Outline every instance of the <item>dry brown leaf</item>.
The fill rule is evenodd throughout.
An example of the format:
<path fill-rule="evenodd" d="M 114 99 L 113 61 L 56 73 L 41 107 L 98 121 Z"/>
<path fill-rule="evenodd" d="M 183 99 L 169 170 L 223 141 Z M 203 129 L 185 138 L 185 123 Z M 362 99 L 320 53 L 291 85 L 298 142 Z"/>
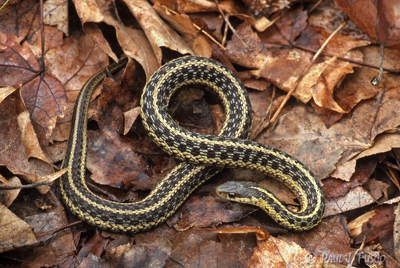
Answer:
<path fill-rule="evenodd" d="M 252 76 L 264 78 L 285 91 L 292 89 L 297 80 L 311 60 L 312 55 L 299 49 L 293 49 L 272 53 L 266 49 L 264 44 L 265 40 L 259 38 L 252 30 L 249 25 L 241 24 L 237 29 L 238 34 L 253 51 L 249 52 L 244 49 L 238 39 L 234 37 L 228 42 L 227 49 L 232 52 L 228 55 L 232 61 L 240 65 L 257 70 L 251 72 Z M 333 58 L 329 58 L 323 62 L 314 64 L 308 72 L 304 76 L 296 90 L 292 95 L 306 104 L 313 96 L 318 105 L 330 109 L 343 113 L 345 112 L 333 99 L 333 94 L 335 87 L 343 78 L 348 73 L 352 72 L 353 64 L 338 61 Z M 289 40 L 296 37 L 296 32 L 293 33 L 292 27 L 282 27 L 277 34 L 285 36 Z M 345 49 L 341 48 L 340 53 L 334 50 L 335 54 L 343 55 L 349 50 L 357 46 L 362 46 L 368 44 L 364 42 L 354 42 Z M 306 39 L 316 38 L 316 32 L 310 32 Z M 335 42 L 340 43 L 337 37 Z M 355 57 L 353 52 L 350 57 Z M 303 40 L 299 40 L 300 45 Z M 341 42 L 348 43 L 343 40 Z"/>
<path fill-rule="evenodd" d="M 5 184 L 8 185 L 9 185 L 8 181 L 0 174 L 0 182 Z"/>
<path fill-rule="evenodd" d="M 161 64 L 162 55 L 161 50 L 162 47 L 166 47 L 183 55 L 188 54 L 194 55 L 195 54 L 188 44 L 176 33 L 173 29 L 160 18 L 156 12 L 149 3 L 145 0 L 126 0 L 125 2 L 132 13 L 135 17 L 145 33 L 147 38 L 150 43 L 157 60 L 158 64 L 162 65 Z"/>
<path fill-rule="evenodd" d="M 9 32 L 0 32 L 0 47 L 2 52 L 0 60 L 0 72 L 5 75 L 0 76 L 0 86 L 11 86 L 19 84 L 23 84 L 29 81 L 37 75 L 40 70 L 39 64 L 35 58 L 29 47 L 26 43 L 20 45 L 17 38 Z"/>
<path fill-rule="evenodd" d="M 242 206 L 237 203 L 230 203 L 219 200 L 215 195 L 206 197 L 199 195 L 191 195 L 189 199 L 185 203 L 172 217 L 167 220 L 167 224 L 177 230 L 185 230 L 193 228 L 216 226 L 222 223 L 227 223 L 236 222 L 248 215 L 256 210 L 256 207 L 246 206 Z"/>
<path fill-rule="evenodd" d="M 214 1 L 198 0 L 186 0 L 166 1 L 158 0 L 157 2 L 161 4 L 166 6 L 171 9 L 175 8 L 178 12 L 185 13 L 211 12 L 219 11 Z M 223 1 L 219 1 L 218 5 L 219 4 L 226 13 L 233 14 L 246 13 L 235 1 L 231 0 L 225 0 Z"/>
<path fill-rule="evenodd" d="M 265 17 L 264 16 L 258 19 L 256 19 L 253 17 L 246 14 L 231 14 L 234 16 L 238 18 L 251 24 L 253 28 L 255 28 L 258 32 L 262 32 L 272 25 L 273 25 L 274 21 L 269 20 Z"/>
<path fill-rule="evenodd" d="M 368 221 L 363 224 L 361 233 L 353 238 L 356 243 L 361 243 L 365 239 L 365 243 L 373 242 L 378 244 L 378 242 L 389 255 L 394 255 L 393 246 L 394 243 L 393 238 L 393 229 L 395 217 L 394 210 L 394 205 L 381 205 L 375 209 L 375 214 Z"/>
<path fill-rule="evenodd" d="M 326 201 L 326 207 L 324 217 L 340 214 L 344 212 L 352 210 L 369 205 L 375 203 L 376 199 L 373 198 L 368 191 L 367 191 L 362 187 L 357 187 L 350 190 L 345 196 L 337 198 L 328 198 Z"/>
<path fill-rule="evenodd" d="M 350 228 L 350 235 L 353 237 L 361 234 L 362 232 L 362 228 L 363 224 L 367 222 L 370 218 L 374 216 L 377 213 L 373 210 L 368 212 L 367 212 L 348 223 L 348 227 Z"/>
<path fill-rule="evenodd" d="M 19 89 L 19 86 L 9 86 L 7 87 L 0 87 L 0 103 L 5 99 L 11 94 L 15 92 L 15 91 Z"/>
<path fill-rule="evenodd" d="M 152 47 L 145 34 L 142 29 L 136 29 L 126 28 L 123 30 L 117 29 L 117 36 L 119 43 L 127 55 L 138 61 L 142 66 L 145 72 L 147 79 L 160 67 L 160 63 L 158 62 L 154 53 Z M 135 46 L 131 44 L 136 44 Z"/>
<path fill-rule="evenodd" d="M 372 38 L 388 47 L 395 48 L 400 48 L 400 18 L 398 11 L 400 7 L 400 3 L 396 0 L 384 0 L 380 1 L 366 0 L 358 0 L 354 1 L 344 0 L 335 0 L 335 3 L 348 15 L 350 19 Z"/>
<path fill-rule="evenodd" d="M 137 107 L 125 112 L 124 113 L 124 122 L 125 122 L 124 126 L 124 130 L 123 134 L 126 135 L 130 130 L 133 124 L 140 114 L 140 107 Z"/>
<path fill-rule="evenodd" d="M 88 147 L 88 158 L 87 167 L 92 173 L 91 178 L 96 182 L 102 185 L 109 185 L 120 188 L 125 180 L 141 180 L 149 177 L 145 172 L 147 163 L 137 154 L 132 149 L 129 141 L 117 135 L 110 133 L 89 132 L 88 138 L 89 142 Z"/>
<path fill-rule="evenodd" d="M 37 237 L 41 237 L 48 232 L 64 226 L 68 221 L 64 208 L 53 192 L 51 191 L 45 195 L 39 195 L 34 192 L 30 192 L 26 197 L 26 201 L 23 201 L 13 204 L 13 209 L 19 212 L 18 215 L 33 228 Z M 71 256 L 76 250 L 73 236 L 70 229 L 66 229 L 51 235 L 43 238 L 46 243 L 42 243 L 19 255 L 14 256 L 14 259 L 20 261 L 21 266 L 28 267 L 33 264 L 34 264 L 38 267 L 48 266 L 48 264 L 60 265 L 70 261 Z M 35 202 L 31 202 L 32 198 Z"/>
<path fill-rule="evenodd" d="M 323 185 L 324 193 L 326 198 L 337 198 L 345 196 L 352 188 L 360 186 L 365 186 L 377 167 L 378 159 L 372 158 L 373 159 L 360 160 L 356 168 L 352 173 L 355 173 L 351 177 L 351 179 L 347 182 L 341 180 L 335 179 L 331 176 L 324 180 L 324 187 Z"/>
<path fill-rule="evenodd" d="M 170 254 L 172 249 L 171 244 L 167 240 L 163 239 L 154 239 L 153 241 L 145 244 L 140 244 L 132 245 L 129 243 L 109 249 L 104 257 L 107 262 L 111 265 L 116 265 L 122 267 L 127 267 L 132 265 L 132 263 L 138 264 L 139 266 L 146 267 L 158 266 L 163 267 Z M 100 264 L 96 259 L 92 260 L 88 259 L 86 263 L 90 264 L 92 266 L 96 266 Z"/>
<path fill-rule="evenodd" d="M 45 181 L 49 182 L 53 182 L 59 178 L 65 173 L 68 171 L 68 167 L 53 173 L 44 175 L 30 174 L 25 173 L 24 176 L 25 180 L 32 184 L 41 182 Z M 35 187 L 41 194 L 45 194 L 49 191 L 50 187 L 51 186 L 44 185 L 40 186 Z"/>
<path fill-rule="evenodd" d="M 206 232 L 202 232 L 187 230 L 189 231 L 177 233 L 172 242 L 172 250 L 169 262 L 166 263 L 169 265 L 175 265 L 178 261 L 182 266 L 189 267 L 197 267 L 200 260 L 203 267 L 247 267 L 248 260 L 251 256 L 256 245 L 256 239 L 254 234 L 218 234 Z"/>
<path fill-rule="evenodd" d="M 314 258 L 322 257 L 324 262 L 332 262 L 338 264 L 348 265 L 350 262 L 355 252 L 355 249 L 351 247 L 349 234 L 345 219 L 341 216 L 335 216 L 323 220 L 316 228 L 308 232 L 299 233 L 297 234 L 293 232 L 281 235 L 280 239 L 289 243 L 295 243 L 308 251 L 312 256 Z"/>
<path fill-rule="evenodd" d="M 38 141 L 35 142 L 37 146 L 33 146 L 36 152 L 32 155 L 29 142 L 24 139 L 36 139 L 36 136 L 27 132 L 23 135 L 17 119 L 20 115 L 25 113 L 22 99 L 18 91 L 16 91 L 10 95 L 0 103 L 0 118 L 2 118 L 0 129 L 0 136 L 2 137 L 0 147 L 0 165 L 6 166 L 14 175 L 22 175 L 29 183 L 30 176 L 47 175 L 55 172 L 50 164 L 40 159 L 41 158 L 46 159 L 38 146 Z M 28 158 L 27 152 L 35 157 Z M 48 185 L 44 188 L 48 189 Z M 40 158 L 36 158 L 37 155 Z"/>
<path fill-rule="evenodd" d="M 13 190 L 0 190 L 0 203 L 4 204 L 7 207 L 9 207 L 14 201 L 17 197 L 21 190 L 22 189 L 17 189 Z M 17 177 L 15 176 L 6 181 L 8 186 L 20 186 L 22 185 L 20 179 Z"/>
<path fill-rule="evenodd" d="M 65 34 L 68 35 L 68 1 L 64 0 L 49 0 L 44 3 L 43 8 L 43 13 L 46 14 L 43 19 L 44 19 L 44 23 L 48 25 L 53 25 L 57 26 L 57 29 L 61 31 Z"/>
<path fill-rule="evenodd" d="M 120 20 L 115 17 L 114 8 L 109 1 L 75 1 L 75 5 L 78 15 L 81 19 L 84 31 L 93 38 L 96 44 L 98 44 L 102 50 L 116 61 L 119 60 L 112 50 L 108 42 L 99 28 L 96 23 L 104 22 L 115 28 L 118 41 L 125 54 L 138 61 L 143 67 L 146 73 L 147 79 L 159 67 L 161 61 L 159 48 L 154 49 L 151 45 L 141 29 L 135 29 L 124 25 Z"/>
<path fill-rule="evenodd" d="M 122 23 L 114 19 L 116 17 L 111 14 L 113 12 L 110 4 L 105 1 L 99 1 L 88 0 L 84 1 L 73 1 L 78 15 L 81 20 L 83 29 L 88 35 L 92 37 L 96 44 L 98 44 L 101 50 L 112 58 L 115 62 L 119 59 L 112 50 L 109 44 L 98 27 L 93 22 L 97 23 L 104 22 L 114 26 L 123 27 Z"/>
<path fill-rule="evenodd" d="M 249 261 L 249 266 L 254 268 L 258 267 L 262 268 L 267 267 L 285 267 L 289 266 L 302 267 L 322 267 L 322 255 L 314 256 L 309 252 L 298 245 L 294 243 L 288 243 L 273 237 L 271 237 L 266 241 L 258 241 L 258 247 L 254 251 L 253 255 Z"/>
<path fill-rule="evenodd" d="M 107 55 L 102 52 L 91 40 L 90 37 L 85 36 L 78 39 L 71 37 L 64 40 L 63 46 L 48 51 L 45 55 L 47 70 L 51 73 L 59 80 L 65 89 L 67 98 L 69 103 L 73 103 L 85 82 L 94 74 L 107 65 Z M 62 120 L 65 122 L 70 122 L 74 105 L 73 104 L 65 107 L 64 115 L 67 117 Z M 76 56 L 70 58 L 69 54 L 65 54 L 65 51 L 68 51 Z"/>
<path fill-rule="evenodd" d="M 43 76 L 38 76 L 22 86 L 21 90 L 21 94 L 25 102 L 27 108 L 30 114 L 31 120 L 36 133 L 39 137 L 41 144 L 45 146 L 48 145 L 49 141 L 58 118 L 64 116 L 64 112 L 67 102 L 67 100 L 63 86 L 58 79 L 50 75 L 47 74 Z"/>
<path fill-rule="evenodd" d="M 64 44 L 58 48 L 49 50 L 45 56 L 46 64 L 48 71 L 54 75 L 61 82 L 65 89 L 68 100 L 69 103 L 74 102 L 80 90 L 86 81 L 94 74 L 103 68 L 108 64 L 107 59 L 107 55 L 102 52 L 91 40 L 90 37 L 84 36 L 78 38 L 69 37 L 64 40 Z M 75 55 L 74 57 L 70 57 L 70 55 L 65 53 L 66 50 Z M 65 112 L 72 114 L 72 110 Z"/>
<path fill-rule="evenodd" d="M 1 33 L 5 33 L 7 32 L 17 37 L 17 43 L 25 39 L 31 29 L 31 24 L 34 19 L 35 15 L 39 9 L 39 4 L 35 1 L 18 1 L 21 3 L 16 4 L 13 8 L 5 9 L 0 12 L 0 23 Z"/>
<path fill-rule="evenodd" d="M 239 39 L 234 35 L 232 38 L 232 40 L 227 42 L 226 50 L 231 52 L 228 55 L 230 61 L 244 67 L 251 69 L 260 69 L 268 63 L 274 59 L 269 51 L 263 45 L 261 41 L 256 32 L 253 31 L 250 24 L 245 22 L 239 25 L 236 29 L 238 34 L 244 43 L 252 49 L 252 52 L 245 49 Z M 259 78 L 261 75 L 258 75 Z M 257 76 L 257 74 L 254 75 Z"/>
<path fill-rule="evenodd" d="M 21 134 L 21 138 L 23 142 L 25 151 L 25 156 L 26 154 L 27 159 L 34 157 L 41 160 L 46 162 L 48 160 L 47 159 L 43 152 L 36 135 L 31 122 L 30 119 L 29 114 L 26 110 L 18 115 L 17 120 L 19 128 Z"/>
<path fill-rule="evenodd" d="M 181 35 L 183 40 L 192 50 L 195 56 L 211 57 L 212 50 L 211 46 L 203 35 L 199 35 L 198 31 L 193 25 L 191 20 L 189 16 L 183 14 L 179 14 L 163 6 L 156 3 L 153 7 L 163 19 L 167 21 L 170 26 Z"/>
<path fill-rule="evenodd" d="M 19 248 L 37 244 L 38 242 L 33 231 L 33 228 L 25 222 L 19 218 L 13 213 L 4 205 L 0 201 L 0 252 L 3 252 Z"/>
<path fill-rule="evenodd" d="M 330 33 L 321 28 L 319 23 L 327 19 L 331 22 L 325 14 L 320 12 L 313 13 L 309 26 L 306 28 L 305 19 L 307 18 L 301 9 L 291 10 L 281 13 L 281 19 L 276 22 L 276 26 L 270 28 L 265 32 L 260 34 L 262 42 L 266 44 L 273 43 L 280 43 L 291 46 L 293 42 L 296 47 L 303 48 L 308 50 L 317 51 L 322 44 L 322 41 L 329 37 Z M 333 60 L 328 58 L 314 64 L 308 73 L 304 75 L 302 82 L 295 91 L 293 95 L 301 101 L 306 102 L 312 97 L 317 104 L 321 107 L 342 113 L 346 112 L 335 102 L 334 93 L 336 89 L 336 85 L 340 83 L 344 76 L 352 72 L 354 65 L 343 61 Z M 265 78 L 287 92 L 292 88 L 298 77 L 309 63 L 310 59 L 310 54 L 297 49 L 288 49 L 271 55 L 273 61 L 264 67 L 257 75 Z M 343 56 L 348 53 L 345 57 L 353 60 L 362 60 L 361 54 L 358 52 L 349 51 L 355 48 L 367 45 L 369 41 L 357 40 L 341 35 L 335 35 L 328 45 L 324 52 L 336 56 Z M 332 13 L 332 8 L 323 4 L 318 10 L 328 10 Z M 284 23 L 290 21 L 294 23 Z"/>
<path fill-rule="evenodd" d="M 257 142 L 264 143 L 284 151 L 306 164 L 318 178 L 322 179 L 327 177 L 335 168 L 336 164 L 346 150 L 346 144 L 354 145 L 359 144 L 361 148 L 365 148 L 359 141 L 357 135 L 347 121 L 336 124 L 328 130 L 319 117 L 309 106 L 301 105 L 297 105 L 289 110 L 286 114 L 282 115 L 273 131 L 269 133 L 262 133 L 255 139 Z"/>

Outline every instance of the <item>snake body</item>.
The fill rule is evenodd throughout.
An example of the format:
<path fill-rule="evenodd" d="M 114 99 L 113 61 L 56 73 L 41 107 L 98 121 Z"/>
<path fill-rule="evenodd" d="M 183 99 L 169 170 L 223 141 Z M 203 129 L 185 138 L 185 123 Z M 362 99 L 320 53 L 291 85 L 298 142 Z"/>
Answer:
<path fill-rule="evenodd" d="M 295 193 L 301 205 L 299 212 L 289 210 L 267 190 L 264 199 L 255 201 L 254 197 L 241 197 L 240 203 L 246 201 L 253 204 L 262 202 L 263 207 L 275 221 L 287 228 L 298 231 L 307 230 L 315 226 L 320 222 L 324 209 L 324 195 L 318 182 L 312 173 L 299 161 L 276 149 L 246 139 L 251 125 L 251 106 L 246 90 L 236 75 L 225 66 L 211 59 L 196 57 L 184 57 L 172 61 L 162 67 L 152 75 L 146 85 L 141 98 L 141 117 L 144 126 L 155 143 L 168 153 L 183 161 L 161 180 L 146 198 L 136 203 L 119 203 L 103 199 L 92 193 L 86 184 L 85 179 L 87 146 L 86 137 L 87 114 L 90 97 L 95 87 L 105 78 L 106 74 L 104 70 L 93 76 L 83 87 L 76 101 L 71 132 L 66 154 L 62 166 L 70 169 L 61 177 L 60 186 L 62 198 L 68 209 L 80 219 L 100 228 L 116 232 L 138 232 L 147 230 L 161 223 L 174 213 L 189 195 L 201 184 L 225 167 L 255 170 L 279 180 Z M 180 127 L 166 112 L 172 94 L 181 87 L 192 84 L 201 84 L 211 89 L 219 98 L 227 116 L 221 130 L 217 136 L 194 133 Z M 109 72 L 114 73 L 126 65 L 127 59 L 109 67 Z M 224 196 L 223 188 L 219 195 Z M 231 198 L 236 194 L 228 193 Z"/>

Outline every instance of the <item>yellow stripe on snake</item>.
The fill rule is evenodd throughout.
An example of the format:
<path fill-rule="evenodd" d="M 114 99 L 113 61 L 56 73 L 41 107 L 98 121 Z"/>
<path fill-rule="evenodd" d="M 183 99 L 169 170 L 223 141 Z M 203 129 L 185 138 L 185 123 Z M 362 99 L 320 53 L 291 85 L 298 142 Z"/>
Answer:
<path fill-rule="evenodd" d="M 61 177 L 60 186 L 62 198 L 68 209 L 79 218 L 98 228 L 116 232 L 138 232 L 147 230 L 161 223 L 173 214 L 197 187 L 224 168 L 237 168 L 258 171 L 281 182 L 294 192 L 300 204 L 299 212 L 294 212 L 286 208 L 272 193 L 249 182 L 229 182 L 218 187 L 217 192 L 220 196 L 239 202 L 257 205 L 267 212 L 275 221 L 286 228 L 298 231 L 303 231 L 315 227 L 320 221 L 324 212 L 325 202 L 323 193 L 319 183 L 309 169 L 297 160 L 277 149 L 255 142 L 246 140 L 251 126 L 251 106 L 246 90 L 236 75 L 225 66 L 213 60 L 199 57 L 183 57 L 168 63 L 155 72 L 146 84 L 141 99 L 141 117 L 144 126 L 155 143 L 168 153 L 183 161 L 161 180 L 145 199 L 135 203 L 119 203 L 103 199 L 92 193 L 85 181 L 87 146 L 87 115 L 90 98 L 95 87 L 104 80 L 107 72 L 103 70 L 93 76 L 83 87 L 76 101 L 71 132 L 65 158 L 61 167 L 69 167 L 68 172 Z M 180 127 L 166 111 L 172 94 L 180 88 L 192 84 L 200 84 L 209 88 L 218 96 L 227 116 L 221 130 L 217 136 L 194 133 Z M 109 66 L 109 72 L 115 73 L 126 65 L 128 59 L 122 59 L 120 63 Z"/>

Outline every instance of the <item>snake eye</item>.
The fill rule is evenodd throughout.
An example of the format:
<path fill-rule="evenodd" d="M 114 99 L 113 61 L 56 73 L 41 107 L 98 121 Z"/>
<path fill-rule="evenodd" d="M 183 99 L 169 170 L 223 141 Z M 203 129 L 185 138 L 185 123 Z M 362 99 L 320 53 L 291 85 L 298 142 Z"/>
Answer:
<path fill-rule="evenodd" d="M 236 193 L 231 192 L 227 195 L 231 198 L 235 198 L 236 197 Z"/>

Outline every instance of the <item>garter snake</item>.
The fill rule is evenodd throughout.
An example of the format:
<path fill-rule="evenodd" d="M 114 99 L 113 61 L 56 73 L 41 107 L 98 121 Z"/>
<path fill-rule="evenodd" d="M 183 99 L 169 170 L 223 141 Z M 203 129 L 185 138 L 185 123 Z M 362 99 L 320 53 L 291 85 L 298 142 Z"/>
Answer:
<path fill-rule="evenodd" d="M 287 228 L 299 231 L 310 229 L 320 222 L 325 206 L 323 193 L 318 182 L 309 169 L 297 160 L 278 150 L 256 142 L 246 140 L 251 126 L 251 106 L 246 90 L 236 75 L 225 66 L 211 59 L 196 57 L 184 57 L 172 61 L 162 67 L 152 75 L 146 85 L 141 98 L 141 116 L 143 125 L 155 143 L 168 153 L 183 161 L 161 180 L 144 200 L 134 203 L 121 203 L 105 200 L 92 193 L 85 181 L 87 146 L 87 116 L 90 98 L 94 89 L 106 76 L 106 70 L 102 70 L 89 79 L 81 90 L 75 105 L 72 126 L 66 154 L 62 166 L 69 168 L 60 181 L 60 186 L 62 198 L 68 209 L 80 219 L 100 228 L 116 232 L 138 232 L 147 230 L 164 221 L 175 212 L 194 189 L 225 167 L 248 169 L 261 172 L 280 181 L 296 194 L 301 209 L 296 213 L 289 210 L 269 192 L 265 191 L 263 200 L 253 197 L 240 197 L 238 201 L 261 205 L 275 221 Z M 201 84 L 212 90 L 219 98 L 226 114 L 226 118 L 218 135 L 205 135 L 194 133 L 180 127 L 167 113 L 167 108 L 171 95 L 180 88 L 191 84 Z M 122 59 L 119 63 L 109 66 L 109 72 L 115 73 L 126 65 L 128 59 Z M 236 194 L 227 194 L 231 197 Z"/>

